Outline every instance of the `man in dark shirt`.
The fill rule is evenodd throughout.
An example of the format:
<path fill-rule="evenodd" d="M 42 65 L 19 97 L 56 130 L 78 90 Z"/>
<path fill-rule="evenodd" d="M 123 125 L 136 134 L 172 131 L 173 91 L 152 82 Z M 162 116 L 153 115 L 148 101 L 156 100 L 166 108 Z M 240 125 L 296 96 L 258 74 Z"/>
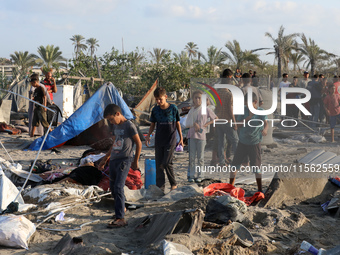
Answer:
<path fill-rule="evenodd" d="M 30 135 L 32 138 L 34 135 L 37 125 L 38 127 L 40 122 L 44 128 L 45 134 L 49 126 L 49 122 L 48 124 L 47 120 L 46 111 L 48 110 L 40 105 L 46 106 L 47 99 L 46 98 L 46 93 L 43 87 L 40 85 L 38 75 L 34 73 L 31 77 L 31 85 L 36 88 L 35 89 L 33 93 L 33 100 L 40 104 L 36 104 L 35 107 L 33 115 L 32 126 L 32 131 Z"/>
<path fill-rule="evenodd" d="M 311 121 L 318 122 L 321 104 L 321 93 L 322 89 L 321 84 L 320 84 L 318 75 L 314 75 L 312 81 L 309 82 L 307 86 L 307 88 L 310 92 L 311 94 L 311 98 L 309 102 L 311 114 L 310 119 Z M 317 125 L 315 123 L 311 125 L 314 127 Z"/>

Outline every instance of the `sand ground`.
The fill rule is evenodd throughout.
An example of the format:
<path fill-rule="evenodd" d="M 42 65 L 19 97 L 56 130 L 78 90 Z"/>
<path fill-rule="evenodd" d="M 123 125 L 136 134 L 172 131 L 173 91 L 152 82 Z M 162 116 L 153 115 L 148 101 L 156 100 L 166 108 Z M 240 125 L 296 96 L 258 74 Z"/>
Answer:
<path fill-rule="evenodd" d="M 323 211 L 321 205 L 324 201 L 302 201 L 298 197 L 293 200 L 287 201 L 277 208 L 262 208 L 255 206 L 250 206 L 245 219 L 242 223 L 248 228 L 255 238 L 255 244 L 250 248 L 242 248 L 238 246 L 231 246 L 219 254 L 298 254 L 298 247 L 303 240 L 307 240 L 319 248 L 331 248 L 340 244 L 338 234 L 339 218 L 335 218 Z M 58 224 L 53 221 L 44 223 L 40 227 L 49 228 L 74 228 L 84 223 L 99 220 L 78 230 L 68 232 L 73 236 L 82 236 L 86 249 L 86 253 L 93 254 L 119 254 L 123 252 L 129 254 L 141 254 L 147 250 L 143 245 L 143 232 L 134 228 L 140 219 L 150 214 L 195 208 L 201 208 L 204 212 L 209 198 L 201 196 L 157 206 L 151 206 L 129 211 L 126 216 L 130 226 L 114 230 L 105 228 L 113 214 L 113 204 L 111 198 L 104 198 L 98 203 L 83 205 L 65 211 L 66 216 L 75 219 L 72 223 L 64 224 Z M 297 154 L 297 149 L 305 148 L 307 152 L 317 149 L 333 152 L 339 155 L 340 151 L 339 143 L 324 143 L 302 142 L 295 140 L 281 140 L 276 140 L 277 148 L 269 149 L 264 146 L 262 157 L 263 164 L 282 165 L 290 165 L 307 153 Z M 54 248 L 58 242 L 67 232 L 38 229 L 30 240 L 29 251 L 0 247 L 0 254 L 52 254 Z M 22 165 L 24 170 L 28 170 L 31 162 L 36 157 L 37 151 L 23 151 L 22 147 L 33 139 L 24 133 L 18 136 L 12 136 L 5 133 L 0 133 L 0 138 L 13 161 Z M 53 163 L 58 163 L 63 166 L 75 165 L 84 151 L 90 148 L 89 146 L 64 146 L 60 148 L 61 154 L 54 154 L 49 150 L 40 152 L 39 159 L 45 160 L 52 159 Z M 181 242 L 193 250 L 195 254 L 214 254 L 200 241 L 209 239 L 212 235 L 211 231 L 204 231 L 197 240 L 192 237 L 170 236 L 169 240 Z M 179 186 L 190 185 L 187 181 L 188 152 L 175 153 L 174 167 Z M 253 173 L 239 173 L 237 177 L 236 186 L 244 189 L 247 195 L 251 195 L 257 190 Z M 228 182 L 228 174 L 222 173 L 206 173 L 204 178 Z M 301 128 L 283 132 L 287 138 L 302 134 L 306 135 L 311 134 L 308 130 Z M 154 149 L 143 146 L 140 168 L 143 174 L 145 155 L 154 155 Z M 266 190 L 274 174 L 264 174 L 263 183 Z M 74 201 L 74 197 L 55 197 L 53 201 L 65 202 Z M 27 218 L 36 223 L 37 219 L 45 214 L 38 214 L 28 213 Z M 0 157 L 10 160 L 4 149 L 0 149 Z M 211 151 L 207 150 L 205 156 L 206 165 L 210 161 Z M 169 192 L 169 187 L 167 186 L 165 193 Z"/>

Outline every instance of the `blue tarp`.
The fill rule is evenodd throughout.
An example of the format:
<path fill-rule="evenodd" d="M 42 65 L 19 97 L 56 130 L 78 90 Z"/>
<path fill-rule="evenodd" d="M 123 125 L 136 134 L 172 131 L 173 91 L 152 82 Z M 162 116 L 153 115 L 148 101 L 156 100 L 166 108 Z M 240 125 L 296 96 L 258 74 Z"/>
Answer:
<path fill-rule="evenodd" d="M 133 119 L 134 117 L 125 102 L 118 93 L 117 89 L 115 87 L 112 83 L 105 84 L 99 89 L 75 112 L 66 120 L 59 126 L 49 133 L 43 146 L 43 150 L 49 149 L 65 142 L 78 135 L 82 132 L 98 122 L 103 119 L 104 110 L 106 106 L 113 103 L 118 105 L 121 107 L 123 115 L 128 119 Z M 29 148 L 31 150 L 39 150 L 44 137 L 40 137 L 31 144 Z"/>

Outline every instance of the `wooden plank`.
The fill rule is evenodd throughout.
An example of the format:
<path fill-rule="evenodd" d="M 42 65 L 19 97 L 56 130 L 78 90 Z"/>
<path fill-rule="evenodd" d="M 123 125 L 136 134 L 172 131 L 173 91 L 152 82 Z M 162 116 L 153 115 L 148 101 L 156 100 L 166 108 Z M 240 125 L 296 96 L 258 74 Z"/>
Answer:
<path fill-rule="evenodd" d="M 311 161 L 310 164 L 315 164 L 315 165 L 319 164 L 323 164 L 328 161 L 336 157 L 337 155 L 335 153 L 331 152 L 327 152 L 329 151 L 325 152 L 316 158 Z"/>
<path fill-rule="evenodd" d="M 104 82 L 104 79 L 98 78 L 88 77 L 72 76 L 63 75 L 63 78 L 66 79 L 78 79 L 90 81 L 92 80 L 95 81 L 99 81 Z"/>
<path fill-rule="evenodd" d="M 317 150 L 315 150 L 306 155 L 297 161 L 300 163 L 308 164 L 309 163 L 313 160 L 319 156 L 326 151 L 323 150 L 321 149 Z"/>

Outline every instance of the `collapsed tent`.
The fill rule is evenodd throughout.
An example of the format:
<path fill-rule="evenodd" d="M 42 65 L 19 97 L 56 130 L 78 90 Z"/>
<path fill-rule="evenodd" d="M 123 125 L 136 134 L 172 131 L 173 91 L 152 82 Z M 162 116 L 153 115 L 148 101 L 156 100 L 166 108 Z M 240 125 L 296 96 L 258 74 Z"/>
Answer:
<path fill-rule="evenodd" d="M 42 149 L 44 150 L 52 148 L 59 145 L 63 144 L 72 138 L 76 137 L 81 133 L 97 123 L 103 119 L 104 110 L 106 106 L 113 103 L 118 105 L 122 110 L 123 115 L 128 119 L 134 119 L 133 115 L 113 84 L 111 83 L 105 83 L 102 87 L 97 90 L 83 105 L 66 120 L 59 126 L 50 133 L 48 135 Z M 43 137 L 40 137 L 33 142 L 28 149 L 35 150 L 39 150 L 43 140 Z"/>
<path fill-rule="evenodd" d="M 30 79 L 24 79 L 14 84 L 10 87 L 9 91 L 16 93 L 17 94 L 13 94 L 9 92 L 1 99 L 4 100 L 12 100 L 12 104 L 11 111 L 16 112 L 22 111 L 26 112 L 28 111 L 29 101 L 25 99 L 29 97 L 29 91 L 31 86 L 29 80 Z M 21 97 L 22 96 L 27 97 L 26 98 Z"/>
<path fill-rule="evenodd" d="M 136 121 L 139 123 L 141 123 L 141 121 L 149 120 L 150 116 L 147 114 L 149 114 L 156 103 L 155 97 L 154 96 L 154 92 L 157 87 L 158 83 L 158 81 L 157 79 L 148 91 L 144 96 L 140 102 L 135 107 L 133 110 L 135 111 Z"/>

